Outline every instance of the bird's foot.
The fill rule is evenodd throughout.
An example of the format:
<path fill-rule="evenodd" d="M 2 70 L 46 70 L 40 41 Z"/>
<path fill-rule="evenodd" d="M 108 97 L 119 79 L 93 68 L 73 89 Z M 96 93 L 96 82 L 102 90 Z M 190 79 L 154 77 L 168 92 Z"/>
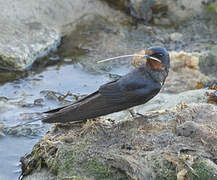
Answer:
<path fill-rule="evenodd" d="M 139 113 L 132 109 L 130 109 L 129 112 L 131 114 L 132 118 L 138 118 L 139 117 L 148 118 L 149 116 Z"/>
<path fill-rule="evenodd" d="M 128 110 L 129 112 L 133 119 L 134 118 L 136 117 L 136 113 L 135 110 L 131 109 Z"/>

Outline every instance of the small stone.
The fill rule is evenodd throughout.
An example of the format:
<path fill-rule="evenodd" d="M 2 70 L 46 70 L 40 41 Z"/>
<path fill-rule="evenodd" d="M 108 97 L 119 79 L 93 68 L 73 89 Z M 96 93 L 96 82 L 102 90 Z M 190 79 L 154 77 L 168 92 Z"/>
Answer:
<path fill-rule="evenodd" d="M 5 133 L 4 135 L 3 130 L 6 126 L 2 123 L 0 123 L 0 138 L 5 136 Z"/>
<path fill-rule="evenodd" d="M 174 34 L 173 32 L 170 36 L 170 40 L 173 41 L 182 41 L 183 37 L 183 34 L 176 32 Z"/>
<path fill-rule="evenodd" d="M 171 21 L 167 18 L 161 18 L 155 17 L 157 18 L 153 18 L 153 20 L 154 24 L 163 26 L 167 26 L 171 25 Z"/>
<path fill-rule="evenodd" d="M 74 140 L 74 138 L 72 137 L 64 137 L 64 142 L 67 143 L 72 143 Z"/>
<path fill-rule="evenodd" d="M 188 53 L 183 51 L 179 52 L 172 51 L 171 53 L 170 51 L 170 57 L 172 61 L 171 60 L 172 68 L 189 67 L 187 68 L 198 69 L 199 67 L 199 58 L 201 55 L 202 54 L 194 53 Z"/>
<path fill-rule="evenodd" d="M 68 62 L 66 63 L 71 62 L 74 60 L 71 58 L 64 58 L 64 62 Z"/>
<path fill-rule="evenodd" d="M 189 136 L 191 137 L 195 135 L 196 131 L 200 129 L 200 125 L 192 121 L 188 121 L 184 123 L 177 127 L 176 132 L 178 136 L 182 136 L 189 137 Z"/>
<path fill-rule="evenodd" d="M 187 58 L 185 63 L 187 67 L 188 66 L 190 68 L 196 68 L 194 69 L 198 68 L 199 60 L 199 58 L 195 56 L 190 56 L 188 59 Z"/>
<path fill-rule="evenodd" d="M 217 46 L 212 46 L 212 47 L 208 53 L 203 56 L 201 56 L 199 61 L 199 65 L 201 72 L 203 72 L 205 74 L 215 78 L 217 77 L 216 75 L 217 75 L 216 71 L 217 61 Z"/>
<path fill-rule="evenodd" d="M 34 105 L 43 106 L 44 100 L 41 98 L 34 100 Z"/>

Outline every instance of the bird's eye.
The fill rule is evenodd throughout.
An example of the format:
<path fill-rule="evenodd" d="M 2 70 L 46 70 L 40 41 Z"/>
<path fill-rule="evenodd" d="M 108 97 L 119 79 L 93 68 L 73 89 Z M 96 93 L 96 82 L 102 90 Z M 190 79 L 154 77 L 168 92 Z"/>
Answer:
<path fill-rule="evenodd" d="M 163 57 L 163 54 L 159 53 L 161 54 L 158 54 L 159 57 Z"/>

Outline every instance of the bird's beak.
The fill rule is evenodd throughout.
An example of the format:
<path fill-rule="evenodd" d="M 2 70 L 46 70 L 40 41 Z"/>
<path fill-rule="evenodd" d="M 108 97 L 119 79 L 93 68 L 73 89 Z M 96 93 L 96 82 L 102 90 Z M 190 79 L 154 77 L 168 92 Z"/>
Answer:
<path fill-rule="evenodd" d="M 151 56 L 146 54 L 145 57 L 148 59 L 154 60 L 160 63 L 161 63 L 161 60 L 157 59 L 159 58 L 153 57 Z"/>
<path fill-rule="evenodd" d="M 138 55 L 134 57 L 132 61 L 132 65 L 135 67 L 138 67 L 142 65 L 142 64 L 146 64 L 148 61 L 152 61 L 152 63 L 161 64 L 162 64 L 161 60 L 157 58 L 152 56 L 154 53 L 150 50 L 149 50 L 144 51 L 146 52 L 142 51 L 137 54 Z"/>
<path fill-rule="evenodd" d="M 154 60 L 160 63 L 161 63 L 161 60 L 157 58 L 152 56 L 154 53 L 152 50 L 147 49 L 145 52 L 145 55 L 147 59 L 150 58 L 148 59 Z"/>

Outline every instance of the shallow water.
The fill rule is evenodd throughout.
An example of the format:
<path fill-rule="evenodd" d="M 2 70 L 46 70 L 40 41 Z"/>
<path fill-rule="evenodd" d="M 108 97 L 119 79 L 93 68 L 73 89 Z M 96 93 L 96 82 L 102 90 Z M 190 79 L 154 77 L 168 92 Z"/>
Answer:
<path fill-rule="evenodd" d="M 1 161 L 0 166 L 0 180 L 10 180 L 17 179 L 19 176 L 21 172 L 20 165 L 19 161 L 21 156 L 30 151 L 31 151 L 33 145 L 37 142 L 39 137 L 37 137 L 33 139 L 24 137 L 19 137 L 7 136 L 5 137 L 0 139 L 0 157 Z"/>
<path fill-rule="evenodd" d="M 111 74 L 125 75 L 129 70 L 129 65 L 120 65 L 110 69 L 110 71 L 106 70 L 97 71 L 91 70 L 86 66 L 79 63 L 72 64 L 58 63 L 55 65 L 49 66 L 33 71 L 28 72 L 28 75 L 23 78 L 8 82 L 0 86 L 0 122 L 7 126 L 12 126 L 29 121 L 28 117 L 23 116 L 24 113 L 41 112 L 60 106 L 70 101 L 75 101 L 75 97 L 93 92 L 101 85 L 112 80 Z M 19 164 L 20 157 L 31 151 L 33 145 L 49 130 L 50 125 L 40 123 L 40 121 L 33 124 L 26 125 L 22 127 L 13 129 L 5 128 L 4 132 L 5 136 L 0 137 L 0 157 L 1 161 L 0 170 L 0 179 L 17 179 L 21 171 Z M 59 99 L 69 92 L 73 95 L 69 96 L 62 101 Z"/>

